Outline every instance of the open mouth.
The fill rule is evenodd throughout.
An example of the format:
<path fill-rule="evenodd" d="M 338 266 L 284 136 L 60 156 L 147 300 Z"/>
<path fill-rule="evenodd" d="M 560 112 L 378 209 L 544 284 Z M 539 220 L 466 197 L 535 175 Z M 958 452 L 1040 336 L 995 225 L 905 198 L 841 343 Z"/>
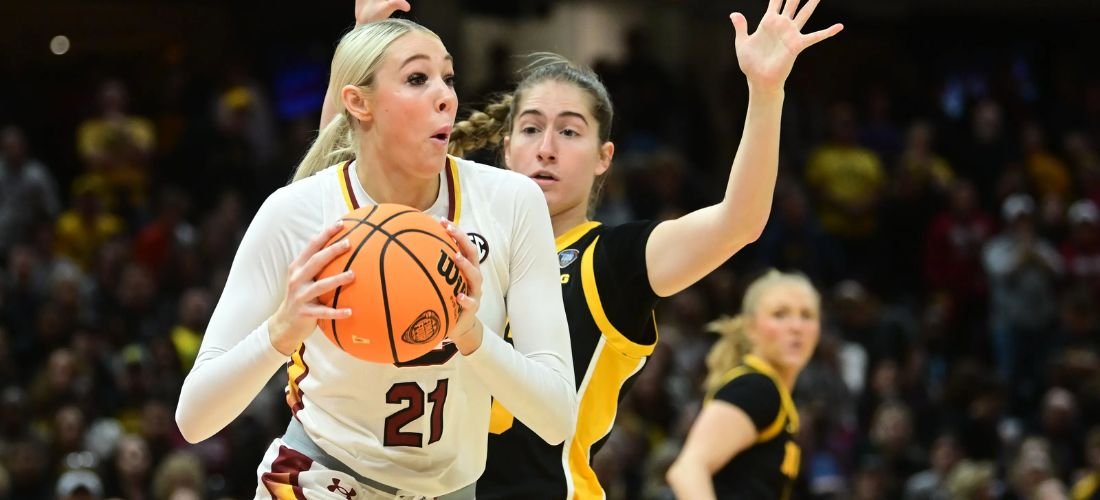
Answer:
<path fill-rule="evenodd" d="M 446 144 L 449 138 L 451 131 L 451 126 L 445 126 L 438 129 L 434 134 L 430 136 L 432 140 Z"/>
<path fill-rule="evenodd" d="M 544 170 L 540 170 L 529 176 L 533 179 L 540 183 L 540 184 L 545 183 L 554 182 L 560 179 L 548 171 Z"/>

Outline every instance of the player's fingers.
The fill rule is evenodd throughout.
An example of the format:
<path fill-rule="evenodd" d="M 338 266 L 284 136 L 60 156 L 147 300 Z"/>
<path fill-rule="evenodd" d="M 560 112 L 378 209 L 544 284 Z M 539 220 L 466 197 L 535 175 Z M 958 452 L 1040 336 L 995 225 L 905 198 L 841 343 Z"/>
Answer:
<path fill-rule="evenodd" d="M 395 2 L 396 4 L 395 9 L 405 12 L 410 12 L 411 8 L 410 2 L 406 0 L 399 0 Z"/>
<path fill-rule="evenodd" d="M 804 48 L 807 48 L 815 44 L 831 37 L 837 34 L 843 30 L 843 24 L 837 23 L 828 28 L 805 35 L 807 42 Z"/>
<path fill-rule="evenodd" d="M 782 0 L 769 0 L 769 3 L 765 13 L 766 16 L 769 13 L 779 13 Z"/>
<path fill-rule="evenodd" d="M 355 277 L 354 272 L 349 270 L 344 272 L 315 281 L 306 288 L 302 295 L 308 300 L 312 300 L 341 286 L 349 284 L 353 282 Z"/>
<path fill-rule="evenodd" d="M 794 19 L 795 15 L 800 0 L 786 0 L 783 11 L 783 15 L 789 18 Z"/>
<path fill-rule="evenodd" d="M 477 298 L 481 296 L 481 288 L 483 277 L 478 266 L 472 262 L 462 254 L 456 254 L 455 261 L 460 271 L 466 282 L 467 286 L 466 294 Z"/>
<path fill-rule="evenodd" d="M 301 268 L 301 275 L 311 279 L 317 275 L 320 271 L 336 257 L 350 250 L 352 244 L 348 239 L 344 238 L 329 246 L 322 249 L 311 256 Z"/>
<path fill-rule="evenodd" d="M 344 226 L 343 221 L 339 221 L 327 227 L 310 240 L 307 245 L 291 264 L 292 267 L 300 267 L 314 255 L 323 248 L 328 241 L 342 230 Z"/>
<path fill-rule="evenodd" d="M 746 18 L 742 14 L 734 12 L 730 16 L 731 21 L 735 30 L 735 41 L 739 44 L 744 42 L 748 36 L 748 26 Z"/>
<path fill-rule="evenodd" d="M 801 9 L 795 17 L 794 19 L 797 26 L 801 29 L 807 22 L 812 15 L 820 0 L 809 0 Z"/>
<path fill-rule="evenodd" d="M 479 307 L 479 300 L 469 295 L 461 293 L 455 297 L 463 314 L 469 314 L 476 313 Z"/>
<path fill-rule="evenodd" d="M 342 319 L 350 317 L 353 311 L 349 308 L 333 308 L 317 304 L 305 305 L 301 310 L 301 315 L 304 316 L 319 319 Z"/>
<path fill-rule="evenodd" d="M 449 221 L 443 221 L 444 228 L 455 241 L 462 255 L 477 265 L 479 258 L 478 250 L 471 241 L 468 235 L 462 230 Z"/>

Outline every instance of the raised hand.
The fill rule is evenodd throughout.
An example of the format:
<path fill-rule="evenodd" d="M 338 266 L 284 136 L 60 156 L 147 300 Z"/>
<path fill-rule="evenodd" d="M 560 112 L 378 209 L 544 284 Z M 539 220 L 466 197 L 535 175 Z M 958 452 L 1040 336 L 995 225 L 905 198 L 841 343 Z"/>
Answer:
<path fill-rule="evenodd" d="M 821 0 L 808 0 L 799 11 L 800 0 L 782 0 L 770 0 L 765 14 L 755 32 L 749 35 L 747 21 L 742 14 L 736 12 L 729 15 L 736 33 L 735 48 L 739 66 L 749 82 L 750 87 L 766 90 L 780 90 L 789 74 L 798 55 L 805 49 L 840 32 L 844 26 L 838 23 L 825 29 L 806 34 L 800 32 Z"/>
<path fill-rule="evenodd" d="M 355 0 L 355 14 L 356 24 L 360 25 L 389 18 L 397 10 L 407 12 L 412 8 L 407 0 Z"/>

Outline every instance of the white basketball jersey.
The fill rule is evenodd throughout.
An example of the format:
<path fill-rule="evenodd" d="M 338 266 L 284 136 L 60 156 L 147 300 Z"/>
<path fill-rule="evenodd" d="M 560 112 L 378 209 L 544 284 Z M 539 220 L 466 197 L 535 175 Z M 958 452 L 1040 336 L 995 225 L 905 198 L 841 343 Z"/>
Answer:
<path fill-rule="evenodd" d="M 365 362 L 346 354 L 316 329 L 289 359 L 272 346 L 266 320 L 277 310 L 287 291 L 287 268 L 317 234 L 361 204 L 373 204 L 359 183 L 354 163 L 335 166 L 275 191 L 258 211 L 242 241 L 193 368 L 183 385 L 176 417 L 184 436 L 193 443 L 215 434 L 239 415 L 275 371 L 285 365 L 289 376 L 287 401 L 306 432 L 320 448 L 363 476 L 405 491 L 432 497 L 452 492 L 474 483 L 484 470 L 492 392 L 518 418 L 550 442 L 561 442 L 572 431 L 577 405 L 567 324 L 563 308 L 548 211 L 538 186 L 515 173 L 449 157 L 440 177 L 439 197 L 427 213 L 449 218 L 470 235 L 480 251 L 483 286 L 478 316 L 487 333 L 479 349 L 463 357 L 451 343 L 402 366 Z M 510 317 L 514 350 L 502 339 L 507 313 Z"/>
<path fill-rule="evenodd" d="M 319 446 L 363 475 L 402 489 L 430 495 L 444 494 L 474 482 L 483 470 L 491 399 L 486 387 L 471 373 L 465 373 L 464 360 L 452 343 L 440 346 L 430 354 L 401 366 L 363 362 L 346 354 L 317 330 L 294 356 L 289 368 L 288 398 L 296 417 Z M 511 212 L 508 185 L 516 180 L 501 171 L 450 157 L 443 174 L 438 201 L 427 211 L 430 215 L 449 218 L 479 245 L 483 286 L 478 316 L 488 330 L 503 333 L 505 324 L 511 228 L 500 226 L 498 214 Z M 354 163 L 330 167 L 307 181 L 316 184 L 319 198 L 327 201 L 322 220 L 335 220 L 356 207 L 374 203 L 359 185 Z"/>

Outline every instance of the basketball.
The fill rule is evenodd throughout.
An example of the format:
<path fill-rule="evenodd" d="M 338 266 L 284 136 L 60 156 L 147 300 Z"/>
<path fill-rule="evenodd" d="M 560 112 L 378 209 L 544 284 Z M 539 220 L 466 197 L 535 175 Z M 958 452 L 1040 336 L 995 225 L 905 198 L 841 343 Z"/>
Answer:
<path fill-rule="evenodd" d="M 343 216 L 344 229 L 330 240 L 327 246 L 348 238 L 351 243 L 350 249 L 329 263 L 315 279 L 321 279 L 350 270 L 356 274 L 354 281 L 318 298 L 322 303 L 334 308 L 351 307 L 353 316 L 343 319 L 324 319 L 319 321 L 320 328 L 333 343 L 352 356 L 366 361 L 382 363 L 401 363 L 419 358 L 435 348 L 449 335 L 457 320 L 458 310 L 455 294 L 466 291 L 466 283 L 453 259 L 458 247 L 436 219 L 410 207 L 394 204 L 381 204 L 361 207 Z"/>

